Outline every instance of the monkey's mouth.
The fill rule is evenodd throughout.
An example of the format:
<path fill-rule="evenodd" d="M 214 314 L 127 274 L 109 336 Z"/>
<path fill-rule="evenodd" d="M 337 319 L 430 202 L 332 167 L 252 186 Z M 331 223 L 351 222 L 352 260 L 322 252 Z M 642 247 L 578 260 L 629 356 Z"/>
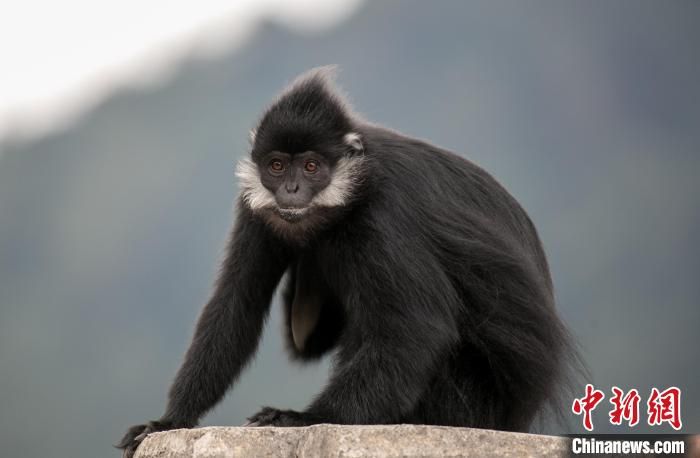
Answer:
<path fill-rule="evenodd" d="M 308 207 L 304 208 L 277 208 L 276 210 L 278 215 L 283 219 L 288 222 L 293 223 L 300 221 L 308 212 Z"/>

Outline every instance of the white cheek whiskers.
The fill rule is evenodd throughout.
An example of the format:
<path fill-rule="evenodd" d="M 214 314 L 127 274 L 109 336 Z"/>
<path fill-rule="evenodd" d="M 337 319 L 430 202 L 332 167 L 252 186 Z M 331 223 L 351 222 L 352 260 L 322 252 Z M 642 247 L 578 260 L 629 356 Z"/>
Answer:
<path fill-rule="evenodd" d="M 346 205 L 351 197 L 356 187 L 360 184 L 365 156 L 348 156 L 340 159 L 336 165 L 330 183 L 312 199 L 310 207 L 338 207 Z M 278 207 L 274 194 L 262 184 L 258 166 L 249 158 L 244 158 L 237 164 L 236 175 L 239 179 L 242 200 L 253 211 L 268 209 L 277 209 Z"/>
<path fill-rule="evenodd" d="M 330 182 L 327 187 L 317 194 L 312 200 L 312 206 L 325 207 L 337 207 L 346 205 L 351 197 L 355 189 L 361 183 L 363 165 L 365 160 L 364 156 L 347 156 L 341 158 L 337 163 Z"/>
<path fill-rule="evenodd" d="M 273 193 L 262 184 L 258 167 L 250 158 L 244 158 L 238 162 L 236 170 L 236 175 L 239 179 L 242 200 L 252 211 L 278 207 Z"/>

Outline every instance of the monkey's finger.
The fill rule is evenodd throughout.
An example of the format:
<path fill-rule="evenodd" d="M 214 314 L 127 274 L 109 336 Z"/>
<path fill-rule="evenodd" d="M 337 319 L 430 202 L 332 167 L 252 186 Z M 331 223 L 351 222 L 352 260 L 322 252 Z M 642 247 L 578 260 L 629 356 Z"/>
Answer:
<path fill-rule="evenodd" d="M 144 432 L 134 438 L 134 441 L 139 442 L 140 442 L 147 437 L 148 433 Z"/>

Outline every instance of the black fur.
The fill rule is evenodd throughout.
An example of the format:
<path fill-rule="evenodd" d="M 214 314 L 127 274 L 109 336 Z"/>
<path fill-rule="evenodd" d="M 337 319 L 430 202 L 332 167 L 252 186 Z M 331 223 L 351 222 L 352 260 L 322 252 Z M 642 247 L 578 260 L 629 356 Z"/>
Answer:
<path fill-rule="evenodd" d="M 253 212 L 241 201 L 228 253 L 213 295 L 201 314 L 191 346 L 171 388 L 168 407 L 160 422 L 133 427 L 118 446 L 132 453 L 142 432 L 192 426 L 223 397 L 255 351 L 274 291 L 284 272 L 289 271 L 284 303 L 288 318 L 300 274 L 304 276 L 304 294 L 323 299 L 320 320 L 302 352 L 289 345 L 295 359 L 314 359 L 334 349 L 334 371 L 327 386 L 302 413 L 268 408 L 249 418 L 253 425 L 299 426 L 320 423 L 361 424 L 418 423 L 527 431 L 537 413 L 557 392 L 573 354 L 567 333 L 555 310 L 551 279 L 543 249 L 533 224 L 519 204 L 491 175 L 467 160 L 428 143 L 365 122 L 350 113 L 319 71 L 294 84 L 262 117 L 252 151 L 253 159 L 274 149 L 293 153 L 311 150 L 324 153 L 334 163 L 344 155 L 361 154 L 364 160 L 359 187 L 342 208 L 317 209 L 314 223 L 286 230 L 265 211 Z M 349 151 L 341 138 L 350 131 L 359 134 L 363 151 Z"/>

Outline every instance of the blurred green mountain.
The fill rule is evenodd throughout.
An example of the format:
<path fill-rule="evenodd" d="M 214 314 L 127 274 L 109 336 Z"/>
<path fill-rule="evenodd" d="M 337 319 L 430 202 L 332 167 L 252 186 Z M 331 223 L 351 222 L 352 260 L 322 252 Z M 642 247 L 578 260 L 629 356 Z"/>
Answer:
<path fill-rule="evenodd" d="M 700 430 L 700 395 L 697 338 L 699 324 L 697 235 L 700 231 L 699 185 L 700 165 L 700 55 L 700 3 L 689 1 L 661 2 L 453 1 L 371 1 L 345 23 L 321 34 L 300 34 L 266 23 L 243 48 L 215 59 L 188 58 L 168 81 L 154 87 L 118 91 L 70 128 L 29 142 L 4 144 L 0 164 L 0 443 L 6 456 L 88 457 L 118 455 L 109 449 L 128 425 L 161 415 L 165 391 L 187 345 L 198 310 L 207 297 L 230 222 L 237 185 L 233 173 L 236 160 L 247 153 L 247 133 L 271 98 L 297 74 L 317 65 L 340 64 L 339 80 L 360 112 L 372 120 L 461 152 L 491 171 L 525 206 L 538 226 L 550 257 L 561 311 L 579 337 L 597 387 L 649 388 L 676 385 L 684 390 L 684 423 L 689 433 Z M 326 365 L 298 367 L 286 361 L 279 338 L 281 322 L 274 312 L 258 358 L 226 402 L 206 419 L 206 423 L 239 424 L 262 404 L 301 409 L 324 384 Z M 596 430 L 612 432 L 604 410 L 596 413 Z M 580 422 L 573 418 L 571 428 L 580 431 Z"/>

